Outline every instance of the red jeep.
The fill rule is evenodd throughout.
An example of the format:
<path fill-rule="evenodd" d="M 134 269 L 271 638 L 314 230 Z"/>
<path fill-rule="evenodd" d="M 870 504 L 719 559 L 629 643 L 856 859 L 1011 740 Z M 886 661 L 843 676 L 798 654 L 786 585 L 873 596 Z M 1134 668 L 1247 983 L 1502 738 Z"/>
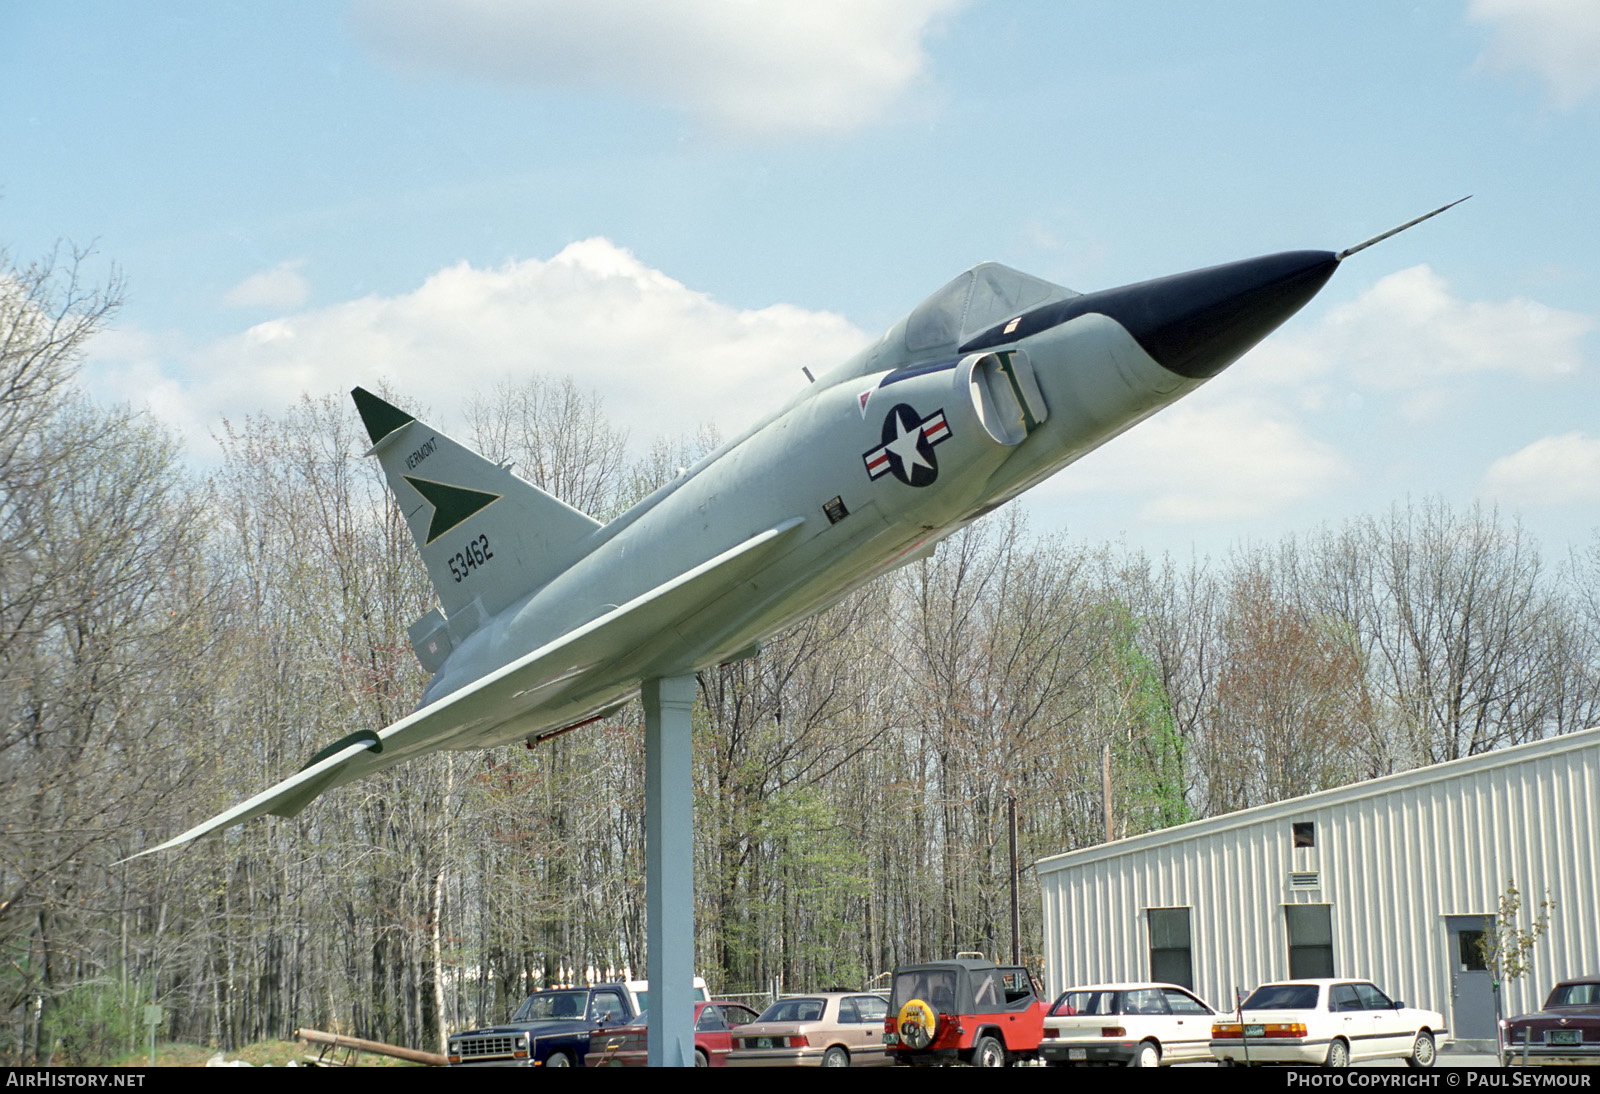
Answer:
<path fill-rule="evenodd" d="M 1029 972 L 1023 967 L 999 966 L 987 960 L 962 958 L 896 968 L 884 1037 L 887 1054 L 896 1064 L 925 1066 L 960 1062 L 975 1066 L 998 1067 L 1037 1057 L 1043 1032 L 1043 1018 L 1049 1004 L 1041 999 Z"/>

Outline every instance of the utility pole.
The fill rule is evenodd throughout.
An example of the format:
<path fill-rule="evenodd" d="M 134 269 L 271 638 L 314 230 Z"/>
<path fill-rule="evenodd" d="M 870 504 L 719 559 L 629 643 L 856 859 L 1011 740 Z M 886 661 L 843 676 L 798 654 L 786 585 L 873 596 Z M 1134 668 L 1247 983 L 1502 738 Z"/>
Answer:
<path fill-rule="evenodd" d="M 1102 764 L 1103 798 L 1104 808 L 1105 838 L 1106 842 L 1111 842 L 1114 837 L 1112 788 L 1111 773 L 1111 752 L 1109 744 L 1103 747 Z"/>

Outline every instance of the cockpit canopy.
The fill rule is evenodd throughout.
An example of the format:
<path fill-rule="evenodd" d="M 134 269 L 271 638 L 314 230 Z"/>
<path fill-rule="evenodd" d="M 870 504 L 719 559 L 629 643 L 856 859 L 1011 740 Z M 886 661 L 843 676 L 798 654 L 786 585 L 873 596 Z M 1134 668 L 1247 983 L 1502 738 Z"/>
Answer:
<path fill-rule="evenodd" d="M 954 348 L 976 334 L 1012 316 L 1048 301 L 1064 300 L 1080 294 L 1000 264 L 991 262 L 980 264 L 962 274 L 932 295 L 910 313 L 905 324 L 905 350 L 913 356 Z"/>

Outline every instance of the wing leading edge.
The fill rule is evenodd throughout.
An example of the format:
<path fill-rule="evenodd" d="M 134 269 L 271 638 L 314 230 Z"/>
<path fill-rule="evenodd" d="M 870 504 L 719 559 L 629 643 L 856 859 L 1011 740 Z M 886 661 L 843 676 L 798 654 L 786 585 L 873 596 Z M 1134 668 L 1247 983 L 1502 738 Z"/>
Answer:
<path fill-rule="evenodd" d="M 205 835 L 268 814 L 292 817 L 322 792 L 419 754 L 449 748 L 470 748 L 506 724 L 526 718 L 535 729 L 540 707 L 548 707 L 602 669 L 614 670 L 625 692 L 637 687 L 648 664 L 629 664 L 629 654 L 644 647 L 721 592 L 750 576 L 759 561 L 805 521 L 795 516 L 748 539 L 378 732 L 354 733 L 300 771 L 229 810 L 124 861 L 180 846 Z"/>

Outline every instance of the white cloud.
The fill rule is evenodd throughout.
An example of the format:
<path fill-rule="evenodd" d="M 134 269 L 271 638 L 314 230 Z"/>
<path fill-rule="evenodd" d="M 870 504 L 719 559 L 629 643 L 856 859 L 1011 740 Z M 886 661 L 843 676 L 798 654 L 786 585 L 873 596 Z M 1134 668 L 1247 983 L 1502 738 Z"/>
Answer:
<path fill-rule="evenodd" d="M 603 238 L 573 243 L 548 261 L 524 260 L 487 270 L 463 263 L 437 272 L 411 293 L 390 297 L 369 297 L 271 320 L 207 345 L 185 350 L 129 330 L 96 341 L 87 376 L 99 396 L 148 404 L 198 444 L 227 419 L 280 410 L 304 393 L 320 394 L 389 382 L 407 407 L 429 407 L 440 423 L 454 418 L 466 397 L 505 379 L 568 375 L 599 394 L 613 419 L 639 440 L 682 434 L 707 421 L 732 434 L 803 385 L 802 365 L 820 373 L 859 349 L 868 338 L 840 316 L 783 305 L 740 311 L 693 291 Z"/>
<path fill-rule="evenodd" d="M 1280 407 L 1268 401 L 1229 395 L 1222 401 L 1182 402 L 1163 411 L 1083 460 L 1059 479 L 1063 490 L 1074 493 L 1112 493 L 1140 497 L 1139 516 L 1157 522 L 1215 522 L 1257 517 L 1321 494 L 1345 480 L 1351 472 L 1337 449 L 1312 437 Z"/>
<path fill-rule="evenodd" d="M 1577 373 L 1584 363 L 1584 340 L 1595 325 L 1594 318 L 1518 297 L 1502 301 L 1466 301 L 1455 295 L 1446 281 L 1424 264 L 1385 276 L 1348 303 L 1333 308 L 1314 326 L 1275 337 L 1251 354 L 1243 371 L 1258 383 L 1298 385 L 1308 392 L 1328 381 L 1386 392 L 1407 392 L 1412 413 L 1421 416 L 1453 390 L 1448 382 L 1472 374 L 1509 374 L 1537 380 L 1561 379 Z"/>
<path fill-rule="evenodd" d="M 199 455 L 223 419 L 278 412 L 301 396 L 390 384 L 403 404 L 452 429 L 466 398 L 510 378 L 569 375 L 599 394 L 613 420 L 642 444 L 710 422 L 731 435 L 803 387 L 802 365 L 820 375 L 861 347 L 869 337 L 840 316 L 782 304 L 740 311 L 686 286 L 603 238 L 573 243 L 554 256 L 481 269 L 464 263 L 440 270 L 409 292 L 282 314 L 202 346 L 126 328 L 109 331 L 94 341 L 84 375 L 96 396 L 147 405 L 184 432 Z M 1372 391 L 1368 405 L 1403 408 L 1398 399 L 1471 398 L 1461 374 L 1497 372 L 1538 377 L 1565 377 L 1581 366 L 1581 343 L 1593 320 L 1526 301 L 1463 301 L 1425 266 L 1387 276 L 1313 325 L 1274 335 L 1213 385 L 1147 421 L 1040 490 L 1039 501 L 1125 496 L 1144 521 L 1211 524 L 1270 515 L 1348 485 L 1356 458 L 1330 443 L 1358 392 Z M 1497 492 L 1529 495 L 1557 481 L 1535 459 L 1571 470 L 1580 464 L 1571 440 L 1555 458 L 1536 446 L 1497 465 L 1487 480 Z"/>
<path fill-rule="evenodd" d="M 294 308 L 303 305 L 309 297 L 310 285 L 298 271 L 304 264 L 303 259 L 281 263 L 269 270 L 253 275 L 231 288 L 223 297 L 223 303 L 230 308 Z"/>
<path fill-rule="evenodd" d="M 538 86 L 613 92 L 659 100 L 738 130 L 763 132 L 850 129 L 875 120 L 916 83 L 926 61 L 922 43 L 936 21 L 963 0 L 603 0 L 357 0 L 355 23 L 382 54 L 403 65 Z"/>
<path fill-rule="evenodd" d="M 1485 473 L 1481 492 L 1511 507 L 1526 508 L 1552 507 L 1600 501 L 1600 439 L 1576 431 L 1540 439 L 1513 453 L 1494 462 Z"/>
<path fill-rule="evenodd" d="M 192 445 L 203 443 L 221 423 L 208 404 L 195 398 L 194 386 L 179 378 L 173 363 L 191 359 L 194 351 L 177 335 L 158 335 L 128 327 L 114 326 L 98 332 L 88 346 L 81 377 L 88 392 L 99 401 L 146 408 L 160 420 L 178 431 Z M 286 405 L 288 399 L 276 394 L 273 406 Z"/>
<path fill-rule="evenodd" d="M 1498 71 L 1529 69 L 1544 81 L 1555 105 L 1568 109 L 1600 90 L 1600 4 L 1592 0 L 1473 0 L 1467 17 L 1472 21 L 1490 26 L 1493 34 L 1480 59 L 1480 65 Z"/>

